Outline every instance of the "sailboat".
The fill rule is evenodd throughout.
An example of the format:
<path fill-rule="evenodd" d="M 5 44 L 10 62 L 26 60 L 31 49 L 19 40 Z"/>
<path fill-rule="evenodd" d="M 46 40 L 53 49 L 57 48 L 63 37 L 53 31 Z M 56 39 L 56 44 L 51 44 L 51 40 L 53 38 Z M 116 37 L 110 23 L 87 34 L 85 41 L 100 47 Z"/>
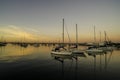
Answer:
<path fill-rule="evenodd" d="M 72 59 L 73 56 L 71 55 L 64 54 L 64 55 L 52 54 L 50 55 L 56 59 L 64 59 L 62 60 L 67 59 Z"/>
<path fill-rule="evenodd" d="M 8 43 L 0 42 L 0 46 L 6 46 L 7 44 Z"/>
<path fill-rule="evenodd" d="M 2 36 L 1 39 L 0 46 L 6 46 L 7 44 L 7 42 L 5 40 L 3 41 L 2 42 L 3 38 Z"/>
<path fill-rule="evenodd" d="M 96 46 L 91 46 L 93 47 L 89 47 L 86 51 L 88 53 L 100 53 L 105 51 L 101 49 L 100 49 Z M 94 28 L 94 41 L 96 45 L 96 41 L 95 30 L 95 25 Z"/>
<path fill-rule="evenodd" d="M 105 30 L 104 32 L 105 36 L 105 40 L 103 44 L 104 45 L 98 45 L 100 46 L 99 49 L 101 49 L 105 51 L 113 51 L 113 48 L 107 44 L 109 41 L 107 41 L 107 35 Z"/>
<path fill-rule="evenodd" d="M 60 55 L 71 55 L 72 53 L 73 52 L 68 52 L 64 47 L 64 18 L 63 20 L 63 35 L 62 36 L 63 40 L 63 44 L 58 46 L 53 49 L 52 50 L 51 54 Z M 62 49 L 62 50 L 61 51 L 61 49 Z"/>
<path fill-rule="evenodd" d="M 72 54 L 84 54 L 84 52 L 80 50 L 78 50 L 78 32 L 77 23 L 76 26 L 76 50 L 75 48 L 72 52 Z"/>
<path fill-rule="evenodd" d="M 25 48 L 29 46 L 28 45 L 25 41 L 25 34 L 24 37 L 24 41 L 20 43 L 20 46 Z"/>

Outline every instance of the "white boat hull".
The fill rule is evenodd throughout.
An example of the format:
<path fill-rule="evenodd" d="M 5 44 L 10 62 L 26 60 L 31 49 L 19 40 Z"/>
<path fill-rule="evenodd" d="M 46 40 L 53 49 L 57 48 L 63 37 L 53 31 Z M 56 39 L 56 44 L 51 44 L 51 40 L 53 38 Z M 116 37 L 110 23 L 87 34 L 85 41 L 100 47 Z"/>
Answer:
<path fill-rule="evenodd" d="M 100 53 L 105 51 L 98 49 L 88 49 L 90 50 L 86 50 L 86 52 L 91 53 Z"/>
<path fill-rule="evenodd" d="M 52 51 L 51 54 L 60 55 L 71 55 L 73 53 L 65 51 L 61 52 L 58 52 Z"/>
<path fill-rule="evenodd" d="M 106 51 L 113 51 L 113 48 L 111 47 L 100 47 L 99 49 Z"/>

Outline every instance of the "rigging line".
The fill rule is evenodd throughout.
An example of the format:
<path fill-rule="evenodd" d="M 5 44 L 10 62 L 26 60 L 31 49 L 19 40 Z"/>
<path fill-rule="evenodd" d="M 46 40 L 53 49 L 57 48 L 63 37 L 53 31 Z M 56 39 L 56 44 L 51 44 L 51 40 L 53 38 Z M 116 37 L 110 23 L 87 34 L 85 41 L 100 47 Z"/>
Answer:
<path fill-rule="evenodd" d="M 107 35 L 107 40 L 110 41 L 108 36 Z"/>
<path fill-rule="evenodd" d="M 107 65 L 108 65 L 110 61 L 112 56 L 112 51 L 108 59 Z"/>
<path fill-rule="evenodd" d="M 71 41 L 68 31 L 66 23 L 65 22 L 65 26 L 66 32 L 68 36 L 69 41 L 71 44 Z"/>

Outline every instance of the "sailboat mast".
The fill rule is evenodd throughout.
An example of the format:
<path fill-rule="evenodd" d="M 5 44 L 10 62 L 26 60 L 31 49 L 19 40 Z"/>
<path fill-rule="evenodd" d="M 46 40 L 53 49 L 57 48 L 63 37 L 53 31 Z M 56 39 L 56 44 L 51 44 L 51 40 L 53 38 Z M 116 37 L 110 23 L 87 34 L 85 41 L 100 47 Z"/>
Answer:
<path fill-rule="evenodd" d="M 63 45 L 64 43 L 64 17 L 63 20 L 63 37 L 62 35 L 63 39 Z"/>
<path fill-rule="evenodd" d="M 25 42 L 25 33 L 24 35 L 24 44 Z"/>
<path fill-rule="evenodd" d="M 78 34 L 77 23 L 76 26 L 76 44 L 78 47 Z"/>
<path fill-rule="evenodd" d="M 96 37 L 95 26 L 94 27 L 94 40 L 96 44 Z"/>
<path fill-rule="evenodd" d="M 101 30 L 100 32 L 100 43 L 101 41 Z"/>
<path fill-rule="evenodd" d="M 106 41 L 106 31 L 104 31 L 105 37 L 105 43 Z"/>

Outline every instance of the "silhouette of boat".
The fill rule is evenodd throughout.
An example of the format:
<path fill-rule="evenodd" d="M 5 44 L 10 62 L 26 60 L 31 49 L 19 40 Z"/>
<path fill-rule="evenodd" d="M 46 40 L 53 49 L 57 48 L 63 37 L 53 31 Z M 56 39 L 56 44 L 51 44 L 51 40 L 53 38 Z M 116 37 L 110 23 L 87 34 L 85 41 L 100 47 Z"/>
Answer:
<path fill-rule="evenodd" d="M 21 43 L 20 46 L 25 48 L 29 46 L 28 45 L 27 43 Z"/>
<path fill-rule="evenodd" d="M 77 23 L 76 26 L 76 44 L 74 48 L 77 48 L 72 50 L 72 54 L 83 54 L 84 52 L 85 51 L 78 50 L 78 32 Z"/>
<path fill-rule="evenodd" d="M 0 46 L 6 46 L 8 44 L 4 42 L 0 42 Z"/>
<path fill-rule="evenodd" d="M 62 36 L 63 40 L 63 44 L 58 46 L 51 50 L 53 51 L 50 53 L 57 55 L 71 55 L 72 53 L 67 51 L 64 47 L 64 18 L 63 20 L 63 32 Z M 62 50 L 61 52 L 61 48 L 65 50 L 64 51 Z"/>

